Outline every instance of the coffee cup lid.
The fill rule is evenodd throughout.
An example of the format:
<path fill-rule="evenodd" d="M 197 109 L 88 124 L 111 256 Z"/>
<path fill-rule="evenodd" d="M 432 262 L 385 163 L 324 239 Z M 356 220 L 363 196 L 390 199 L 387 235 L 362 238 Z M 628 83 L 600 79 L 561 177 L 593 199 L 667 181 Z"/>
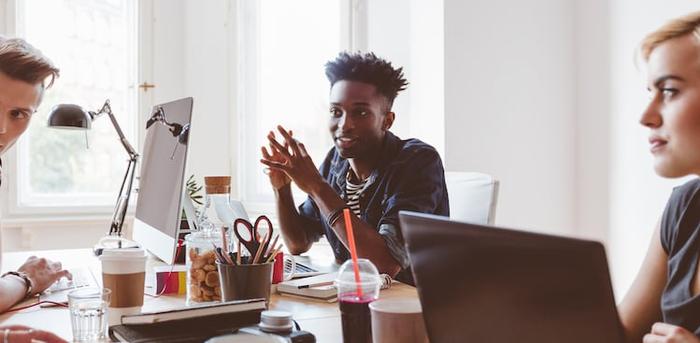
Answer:
<path fill-rule="evenodd" d="M 100 256 L 100 260 L 145 260 L 147 256 L 146 255 L 144 250 L 139 248 L 123 248 L 121 249 L 105 249 Z"/>

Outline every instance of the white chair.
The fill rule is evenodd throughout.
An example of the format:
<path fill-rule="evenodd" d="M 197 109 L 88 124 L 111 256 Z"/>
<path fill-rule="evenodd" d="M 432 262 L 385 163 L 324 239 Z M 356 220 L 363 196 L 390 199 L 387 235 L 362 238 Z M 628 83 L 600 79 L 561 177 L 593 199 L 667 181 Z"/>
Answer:
<path fill-rule="evenodd" d="M 481 173 L 471 172 L 445 172 L 446 183 L 448 193 L 450 213 L 450 219 L 478 224 L 494 225 L 495 216 L 497 201 L 499 182 L 489 175 Z"/>

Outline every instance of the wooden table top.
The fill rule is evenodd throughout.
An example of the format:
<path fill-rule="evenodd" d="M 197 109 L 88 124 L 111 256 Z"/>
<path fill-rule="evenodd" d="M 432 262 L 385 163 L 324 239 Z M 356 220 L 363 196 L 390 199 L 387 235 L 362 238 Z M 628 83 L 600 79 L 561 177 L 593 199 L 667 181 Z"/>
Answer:
<path fill-rule="evenodd" d="M 309 299 L 273 294 L 271 298 L 270 309 L 289 311 L 300 325 L 302 329 L 314 333 L 318 342 L 342 342 L 342 334 L 339 307 L 337 303 L 330 303 Z M 69 341 L 73 340 L 69 315 L 67 308 L 41 308 L 37 306 L 26 310 L 0 315 L 0 326 L 16 324 L 26 325 L 38 329 L 51 331 Z M 89 267 L 93 270 L 99 270 L 99 261 L 89 249 L 73 249 L 71 250 L 57 250 L 7 253 L 2 255 L 2 271 L 15 270 L 30 256 L 34 255 L 62 262 L 65 268 Z M 162 310 L 183 307 L 185 303 L 184 296 L 170 295 L 164 295 L 157 298 L 145 296 L 144 301 L 143 311 Z M 414 287 L 399 283 L 394 283 L 390 289 L 380 291 L 380 298 L 417 298 L 417 293 Z M 31 304 L 36 299 L 23 302 L 17 305 Z"/>

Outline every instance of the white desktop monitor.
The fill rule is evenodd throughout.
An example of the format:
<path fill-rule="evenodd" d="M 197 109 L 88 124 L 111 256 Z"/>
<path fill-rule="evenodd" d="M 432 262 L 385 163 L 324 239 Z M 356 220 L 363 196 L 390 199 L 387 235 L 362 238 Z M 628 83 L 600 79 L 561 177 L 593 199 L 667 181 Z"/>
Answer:
<path fill-rule="evenodd" d="M 149 121 L 142 157 L 137 204 L 134 223 L 133 239 L 160 259 L 170 264 L 174 263 L 183 206 L 186 161 L 188 152 L 187 139 L 173 135 L 172 127 L 167 125 L 162 121 L 153 122 Z M 184 128 L 189 128 L 192 114 L 193 99 L 189 97 L 154 106 L 154 114 L 161 107 L 166 123 L 177 124 Z"/>

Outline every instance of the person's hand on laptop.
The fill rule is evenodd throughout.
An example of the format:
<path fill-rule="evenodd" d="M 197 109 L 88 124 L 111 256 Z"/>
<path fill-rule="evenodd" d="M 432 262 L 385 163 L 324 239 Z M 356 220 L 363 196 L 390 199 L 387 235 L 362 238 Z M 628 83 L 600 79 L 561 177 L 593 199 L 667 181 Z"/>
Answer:
<path fill-rule="evenodd" d="M 700 343 L 700 339 L 693 333 L 682 327 L 664 323 L 658 322 L 653 325 L 650 333 L 646 334 L 643 338 L 643 343 Z"/>
<path fill-rule="evenodd" d="M 62 277 L 66 277 L 70 279 L 73 276 L 66 270 L 62 269 L 62 266 L 60 262 L 54 262 L 48 259 L 31 256 L 27 260 L 18 270 L 18 272 L 23 272 L 28 276 L 32 283 L 32 294 L 34 294 L 42 292 Z"/>
<path fill-rule="evenodd" d="M 274 153 L 282 158 L 278 161 L 263 158 L 261 162 L 269 167 L 271 172 L 276 171 L 285 173 L 304 193 L 311 194 L 317 188 L 316 186 L 325 182 L 313 161 L 306 150 L 304 145 L 292 137 L 291 133 L 285 130 L 281 125 L 277 127 L 285 142 L 284 146 L 278 142 L 272 132 L 268 136 L 269 144 Z"/>
<path fill-rule="evenodd" d="M 46 331 L 33 329 L 29 327 L 20 325 L 14 325 L 10 326 L 0 326 L 0 338 L 3 342 L 14 343 L 46 342 L 47 343 L 66 343 L 66 341 L 54 334 Z"/>

